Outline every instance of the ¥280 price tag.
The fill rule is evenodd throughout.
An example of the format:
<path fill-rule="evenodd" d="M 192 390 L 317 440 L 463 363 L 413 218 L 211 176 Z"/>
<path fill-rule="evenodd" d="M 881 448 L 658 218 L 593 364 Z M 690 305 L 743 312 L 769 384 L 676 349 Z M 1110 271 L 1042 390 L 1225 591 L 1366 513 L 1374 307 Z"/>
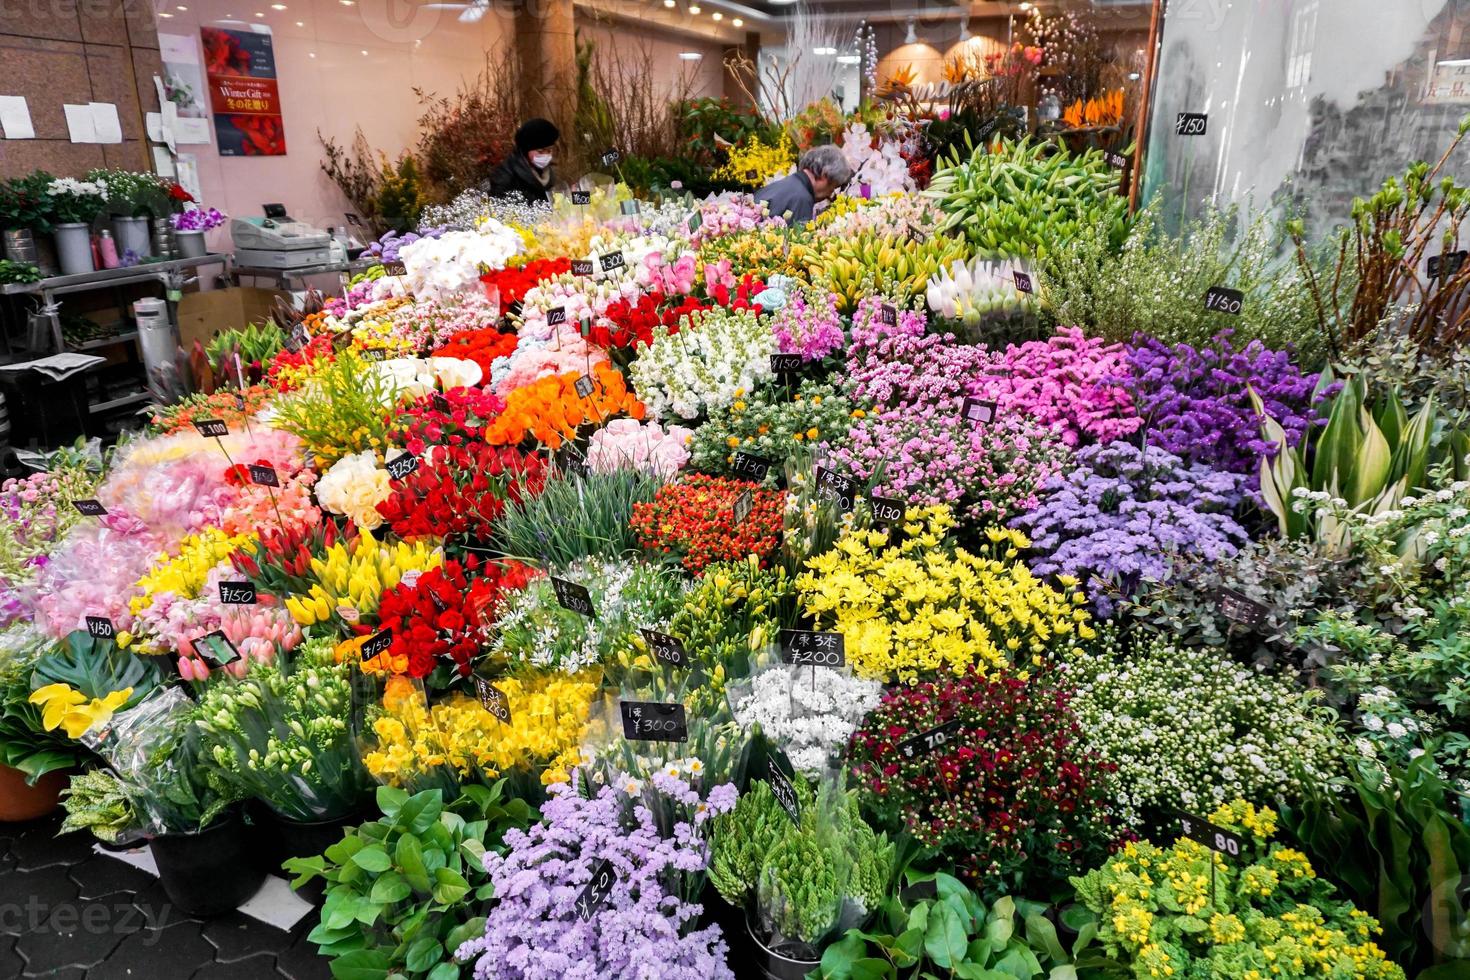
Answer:
<path fill-rule="evenodd" d="M 655 660 L 673 666 L 684 667 L 687 662 L 687 656 L 682 643 L 677 637 L 650 629 L 642 629 L 641 632 Z"/>

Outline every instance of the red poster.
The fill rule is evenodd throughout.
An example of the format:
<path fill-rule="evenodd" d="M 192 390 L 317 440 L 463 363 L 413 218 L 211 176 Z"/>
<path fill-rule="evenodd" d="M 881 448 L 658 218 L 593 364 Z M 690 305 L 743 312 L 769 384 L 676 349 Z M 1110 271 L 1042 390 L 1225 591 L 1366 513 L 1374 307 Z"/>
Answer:
<path fill-rule="evenodd" d="M 268 32 L 204 27 L 201 31 L 205 65 L 219 151 L 222 156 L 250 156 L 285 155 L 286 148 L 274 59 L 272 36 Z"/>

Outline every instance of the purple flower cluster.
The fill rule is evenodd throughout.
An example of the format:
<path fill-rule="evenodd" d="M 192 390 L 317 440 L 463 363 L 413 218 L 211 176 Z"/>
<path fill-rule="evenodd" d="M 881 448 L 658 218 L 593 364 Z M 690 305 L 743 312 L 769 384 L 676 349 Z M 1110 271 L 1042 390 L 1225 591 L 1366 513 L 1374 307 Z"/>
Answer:
<path fill-rule="evenodd" d="M 771 317 L 771 327 L 781 353 L 798 354 L 807 362 L 819 360 L 844 346 L 845 337 L 837 307 L 837 297 L 829 291 L 814 288 L 794 290 L 786 304 Z"/>
<path fill-rule="evenodd" d="M 660 835 L 653 812 L 637 798 L 643 790 L 641 780 L 624 779 L 621 786 L 604 786 L 593 799 L 585 799 L 567 783 L 553 786 L 542 810 L 544 821 L 527 831 L 506 832 L 507 856 L 486 852 L 483 863 L 493 882 L 497 903 L 487 916 L 484 937 L 465 942 L 455 954 L 461 962 L 477 956 L 474 974 L 478 980 L 606 980 L 611 977 L 656 980 L 734 980 L 725 958 L 726 945 L 716 925 L 687 932 L 702 908 L 681 898 L 680 880 L 706 870 L 709 850 L 704 835 L 710 818 L 733 808 L 737 792 L 731 784 L 714 787 L 702 803 L 687 782 L 661 773 L 649 781 L 691 814 L 674 825 L 671 837 Z M 616 877 L 604 899 L 584 922 L 577 902 L 603 860 L 609 862 Z"/>
<path fill-rule="evenodd" d="M 423 238 L 438 238 L 448 229 L 432 227 L 422 229 L 417 233 L 412 231 L 401 233 L 391 230 L 383 234 L 379 240 L 371 243 L 367 247 L 364 254 L 377 258 L 386 263 L 398 261 L 400 249 Z"/>
<path fill-rule="evenodd" d="M 171 215 L 171 222 L 176 231 L 206 231 L 222 225 L 227 216 L 211 206 L 211 208 L 187 210 Z"/>
<path fill-rule="evenodd" d="M 1229 472 L 1247 474 L 1250 488 L 1257 486 L 1259 459 L 1274 456 L 1279 447 L 1261 437 L 1259 422 L 1247 390 L 1253 387 L 1269 415 L 1283 425 L 1292 446 L 1298 444 L 1312 422 L 1317 375 L 1303 375 L 1286 352 L 1268 350 L 1260 341 L 1253 341 L 1240 351 L 1233 351 L 1228 330 L 1198 350 L 1185 343 L 1171 347 L 1143 334 L 1136 335 L 1128 355 L 1129 371 L 1123 379 L 1132 395 L 1136 412 L 1144 419 L 1149 441 L 1186 460 Z"/>
<path fill-rule="evenodd" d="M 1039 507 L 1012 520 L 1011 526 L 1027 532 L 1038 555 L 1028 563 L 1038 575 L 1067 574 L 1082 580 L 1101 616 L 1112 615 L 1113 607 L 1103 585 L 1130 596 L 1142 580 L 1166 581 L 1174 555 L 1196 556 L 1215 561 L 1233 556 L 1247 539 L 1246 531 L 1230 516 L 1243 499 L 1244 477 L 1189 463 L 1154 445 L 1142 450 L 1128 443 L 1116 442 L 1079 451 L 1074 470 L 1047 483 Z"/>
<path fill-rule="evenodd" d="M 854 386 L 854 398 L 893 408 L 921 405 L 938 405 L 967 394 L 967 387 L 993 356 L 980 347 L 958 344 L 953 334 L 926 334 L 926 319 L 921 312 L 898 309 L 895 324 L 884 324 L 881 311 L 886 301 L 878 296 L 861 299 L 852 319 L 852 335 L 847 362 L 848 375 Z"/>

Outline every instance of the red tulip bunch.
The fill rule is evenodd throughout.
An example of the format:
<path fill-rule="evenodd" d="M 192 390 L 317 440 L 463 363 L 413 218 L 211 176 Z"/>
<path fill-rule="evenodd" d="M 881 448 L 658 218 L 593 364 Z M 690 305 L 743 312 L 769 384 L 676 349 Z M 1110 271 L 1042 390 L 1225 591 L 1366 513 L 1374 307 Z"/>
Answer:
<path fill-rule="evenodd" d="M 518 340 L 517 335 L 486 329 L 470 329 L 456 332 L 448 337 L 443 345 L 432 352 L 432 356 L 464 359 L 473 361 L 481 367 L 483 380 L 488 381 L 491 375 L 493 361 L 499 357 L 509 356 L 516 348 Z"/>
<path fill-rule="evenodd" d="M 570 271 L 571 265 L 569 258 L 556 258 L 531 261 L 522 266 L 489 271 L 481 276 L 481 282 L 487 287 L 493 286 L 499 289 L 499 301 L 502 310 L 521 301 L 527 292 L 541 281 Z"/>
<path fill-rule="evenodd" d="M 493 521 L 502 513 L 507 500 L 514 501 L 539 492 L 544 484 L 547 467 L 540 457 L 509 447 L 494 447 L 484 444 L 441 446 L 421 460 L 418 468 L 398 482 L 389 498 L 376 506 L 395 534 L 407 540 L 422 536 L 482 539 L 489 535 Z"/>

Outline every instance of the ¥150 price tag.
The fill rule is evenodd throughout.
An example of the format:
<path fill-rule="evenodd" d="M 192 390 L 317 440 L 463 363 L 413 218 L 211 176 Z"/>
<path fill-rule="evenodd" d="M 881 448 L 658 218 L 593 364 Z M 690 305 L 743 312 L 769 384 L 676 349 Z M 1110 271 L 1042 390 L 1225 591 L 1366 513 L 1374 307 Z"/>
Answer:
<path fill-rule="evenodd" d="M 247 581 L 219 581 L 218 586 L 218 591 L 221 604 L 228 605 L 252 605 L 257 604 L 257 595 L 254 585 Z"/>
<path fill-rule="evenodd" d="M 263 464 L 248 464 L 247 468 L 252 483 L 274 488 L 278 488 L 280 484 L 277 472 L 273 467 Z"/>
<path fill-rule="evenodd" d="M 241 659 L 239 651 L 221 630 L 217 629 L 201 635 L 192 641 L 195 652 L 218 667 L 222 667 Z"/>
<path fill-rule="evenodd" d="M 955 720 L 928 730 L 901 742 L 897 746 L 899 754 L 907 761 L 926 756 L 935 751 L 940 750 L 957 740 L 964 725 L 963 721 Z"/>
<path fill-rule="evenodd" d="M 836 501 L 843 512 L 852 510 L 855 502 L 857 483 L 855 478 L 840 474 L 833 470 L 819 466 L 816 470 L 817 497 Z"/>
<path fill-rule="evenodd" d="M 1241 291 L 1221 286 L 1213 286 L 1207 290 L 1205 306 L 1208 311 L 1222 312 L 1232 315 L 1240 315 L 1243 309 L 1244 295 Z"/>
<path fill-rule="evenodd" d="M 906 505 L 898 499 L 874 495 L 868 497 L 874 521 L 887 525 L 898 523 L 904 519 L 906 512 Z"/>
<path fill-rule="evenodd" d="M 599 263 L 600 267 L 603 272 L 607 272 L 624 267 L 626 263 L 624 252 L 620 250 L 599 257 Z"/>
<path fill-rule="evenodd" d="M 688 738 L 687 719 L 684 704 L 678 703 L 620 701 L 620 708 L 625 738 L 629 740 L 648 741 L 686 742 Z"/>
<path fill-rule="evenodd" d="M 1208 113 L 1192 113 L 1182 112 L 1177 114 L 1176 121 L 1176 134 L 1180 136 L 1206 136 L 1208 125 Z"/>
<path fill-rule="evenodd" d="M 962 408 L 963 418 L 971 423 L 988 424 L 994 420 L 998 407 L 996 402 L 972 397 L 965 399 Z"/>
<path fill-rule="evenodd" d="M 570 192 L 571 203 L 576 206 L 586 206 L 590 205 L 591 195 L 590 191 L 582 190 L 574 190 Z"/>
<path fill-rule="evenodd" d="M 879 309 L 879 317 L 881 324 L 889 326 L 896 326 L 898 321 L 897 309 L 892 304 L 882 304 Z"/>
<path fill-rule="evenodd" d="M 770 355 L 770 369 L 773 374 L 788 374 L 800 372 L 802 365 L 802 358 L 800 354 L 792 353 L 778 353 Z"/>
<path fill-rule="evenodd" d="M 99 639 L 113 639 L 116 635 L 114 624 L 108 617 L 94 616 L 84 616 L 87 633 L 92 637 Z"/>
<path fill-rule="evenodd" d="M 783 663 L 800 666 L 822 666 L 835 668 L 845 666 L 845 639 L 841 633 L 783 629 L 780 633 L 780 644 Z"/>
<path fill-rule="evenodd" d="M 194 420 L 193 425 L 202 436 L 219 438 L 229 434 L 228 426 L 222 419 L 206 419 L 202 420 Z"/>
<path fill-rule="evenodd" d="M 590 618 L 594 618 L 595 614 L 590 594 L 585 586 L 552 576 L 550 580 L 558 602 L 562 607 Z"/>
<path fill-rule="evenodd" d="M 108 513 L 107 509 L 97 499 L 81 499 L 72 501 L 72 505 L 75 510 L 84 516 L 106 516 Z"/>
<path fill-rule="evenodd" d="M 591 879 L 576 899 L 576 908 L 578 916 L 583 922 L 590 921 L 599 909 L 606 903 L 617 880 L 616 872 L 610 861 L 605 859 L 594 869 Z"/>
<path fill-rule="evenodd" d="M 1034 294 L 1034 285 L 1031 277 L 1028 273 L 1020 271 L 1013 271 L 1013 280 L 1016 288 L 1019 292 L 1027 294 Z"/>
<path fill-rule="evenodd" d="M 687 664 L 687 656 L 682 643 L 678 638 L 671 635 L 649 629 L 642 629 L 641 632 L 655 660 L 668 665 L 682 667 Z"/>
<path fill-rule="evenodd" d="M 1180 812 L 1178 816 L 1182 836 L 1204 845 L 1214 851 L 1230 857 L 1240 857 L 1244 848 L 1244 841 L 1236 834 L 1191 814 Z"/>
<path fill-rule="evenodd" d="M 783 751 L 773 750 L 767 761 L 767 781 L 773 795 L 789 816 L 793 823 L 800 825 L 801 815 L 800 801 L 787 770 L 791 770 L 794 776 L 794 769 Z"/>
<path fill-rule="evenodd" d="M 400 480 L 416 471 L 419 465 L 418 456 L 405 452 L 386 463 L 386 469 L 391 479 Z"/>
<path fill-rule="evenodd" d="M 366 640 L 360 648 L 360 659 L 369 660 L 387 651 L 392 646 L 392 629 L 383 629 Z"/>
<path fill-rule="evenodd" d="M 734 473 L 744 478 L 759 482 L 764 480 L 773 465 L 771 460 L 757 455 L 741 452 L 735 452 L 730 466 Z"/>
<path fill-rule="evenodd" d="M 577 277 L 588 277 L 593 275 L 595 270 L 594 263 L 590 260 L 573 260 L 571 263 L 571 274 Z"/>
<path fill-rule="evenodd" d="M 506 694 L 482 677 L 476 676 L 474 680 L 479 699 L 484 709 L 494 716 L 503 724 L 509 725 L 512 721 Z"/>
<path fill-rule="evenodd" d="M 1264 604 L 1248 597 L 1237 591 L 1227 588 L 1220 588 L 1216 597 L 1219 611 L 1222 616 L 1231 622 L 1251 630 L 1258 630 L 1266 624 L 1269 614 L 1269 608 Z"/>

